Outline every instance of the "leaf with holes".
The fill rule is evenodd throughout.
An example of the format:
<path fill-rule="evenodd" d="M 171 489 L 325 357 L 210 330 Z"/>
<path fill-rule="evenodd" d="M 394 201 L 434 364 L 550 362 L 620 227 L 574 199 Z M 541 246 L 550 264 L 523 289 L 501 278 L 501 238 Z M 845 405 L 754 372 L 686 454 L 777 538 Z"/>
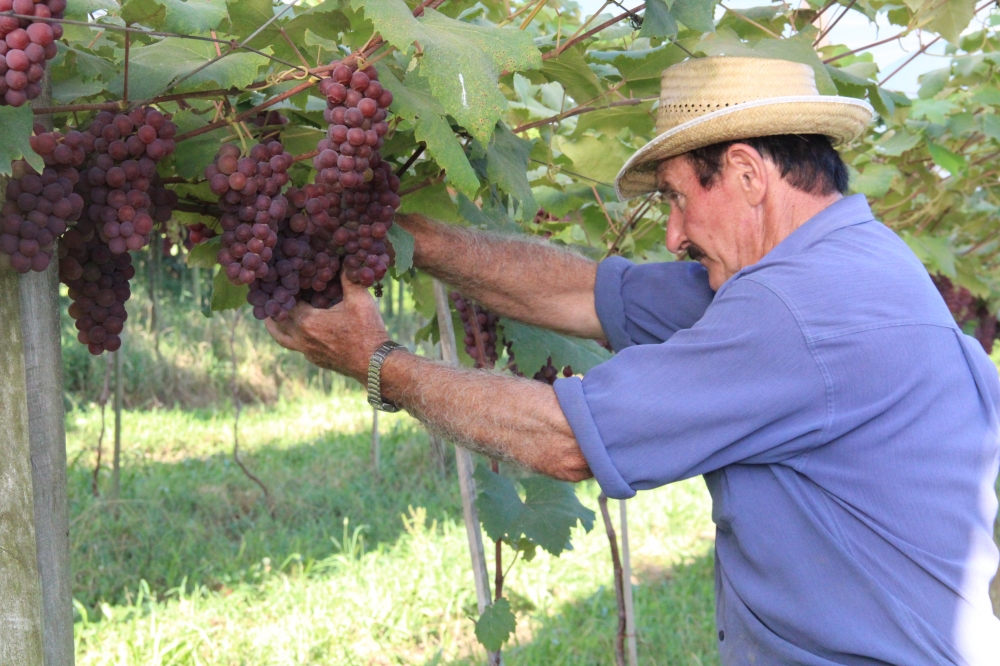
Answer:
<path fill-rule="evenodd" d="M 483 144 L 488 142 L 494 127 L 508 105 L 497 84 L 501 72 L 535 69 L 541 67 L 541 54 L 535 47 L 529 33 L 509 27 L 501 28 L 482 26 L 455 20 L 430 9 L 419 19 L 413 17 L 408 7 L 399 0 L 352 0 L 352 6 L 365 14 L 385 40 L 398 48 L 408 51 L 416 43 L 421 52 L 419 71 L 429 82 L 433 94 L 449 114 Z"/>

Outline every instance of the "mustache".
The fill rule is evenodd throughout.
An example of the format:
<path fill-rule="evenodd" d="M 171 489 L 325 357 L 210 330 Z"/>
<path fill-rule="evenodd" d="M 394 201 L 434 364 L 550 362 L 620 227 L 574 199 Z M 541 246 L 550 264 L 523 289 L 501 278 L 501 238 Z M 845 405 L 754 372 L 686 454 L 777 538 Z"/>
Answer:
<path fill-rule="evenodd" d="M 699 262 L 708 255 L 699 247 L 691 243 L 685 251 L 685 255 L 688 260 Z"/>

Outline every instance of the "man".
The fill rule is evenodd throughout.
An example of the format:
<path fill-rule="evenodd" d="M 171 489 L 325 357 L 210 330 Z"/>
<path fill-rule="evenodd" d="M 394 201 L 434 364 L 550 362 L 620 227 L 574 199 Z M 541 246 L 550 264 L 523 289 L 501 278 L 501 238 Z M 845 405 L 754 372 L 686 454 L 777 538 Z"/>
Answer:
<path fill-rule="evenodd" d="M 624 198 L 660 189 L 671 203 L 666 246 L 699 262 L 635 265 L 618 257 L 594 263 L 547 245 L 478 234 L 411 215 L 399 220 L 416 237 L 414 263 L 497 313 L 569 334 L 610 341 L 618 355 L 585 375 L 557 381 L 555 386 L 482 372 L 452 369 L 405 352 L 390 353 L 372 375 L 377 395 L 471 448 L 568 481 L 595 477 L 609 497 L 627 498 L 642 490 L 702 473 L 712 495 L 715 524 L 718 643 L 724 664 L 1000 664 L 1000 623 L 993 617 L 987 589 L 999 561 L 991 530 L 998 505 L 993 486 L 998 471 L 997 370 L 975 341 L 960 332 L 919 261 L 896 235 L 875 220 L 863 196 L 846 197 L 847 169 L 831 145 L 859 137 L 873 114 L 863 101 L 818 96 L 810 67 L 781 61 L 723 57 L 689 60 L 664 72 L 657 137 L 626 163 L 615 184 Z M 371 357 L 387 337 L 375 304 L 364 289 L 345 283 L 345 302 L 326 312 L 299 306 L 289 323 L 267 323 L 276 340 L 319 364 L 367 382 Z"/>

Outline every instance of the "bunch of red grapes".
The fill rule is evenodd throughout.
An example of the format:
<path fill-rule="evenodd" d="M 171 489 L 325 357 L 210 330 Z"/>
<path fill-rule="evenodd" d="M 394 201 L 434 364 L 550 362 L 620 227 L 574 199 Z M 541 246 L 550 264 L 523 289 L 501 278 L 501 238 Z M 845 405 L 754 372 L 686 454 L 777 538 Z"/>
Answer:
<path fill-rule="evenodd" d="M 254 313 L 258 318 L 277 317 L 294 306 L 295 300 L 277 291 L 278 276 L 274 264 L 274 254 L 278 241 L 278 223 L 284 219 L 289 210 L 288 200 L 280 193 L 289 180 L 287 172 L 292 163 L 292 156 L 286 152 L 280 142 L 271 141 L 254 146 L 247 157 L 241 157 L 239 148 L 231 144 L 223 146 L 213 163 L 206 168 L 205 175 L 213 192 L 219 197 L 219 205 L 223 212 L 220 219 L 221 247 L 216 257 L 232 284 L 250 286 L 248 300 L 254 307 Z"/>
<path fill-rule="evenodd" d="M 84 199 L 73 191 L 80 177 L 76 167 L 83 162 L 85 155 L 85 142 L 81 133 L 71 131 L 65 136 L 58 132 L 46 133 L 42 127 L 36 127 L 37 134 L 31 137 L 32 148 L 42 157 L 46 165 L 40 175 L 24 160 L 12 163 L 12 176 L 7 185 L 5 202 L 0 220 L 0 254 L 8 255 L 12 269 L 18 272 L 44 271 L 50 263 L 55 240 L 64 234 L 69 226 L 79 218 L 84 208 Z"/>
<path fill-rule="evenodd" d="M 464 331 L 464 344 L 467 354 L 473 359 L 476 368 L 493 368 L 498 360 L 497 345 L 497 325 L 500 317 L 486 310 L 477 304 L 466 300 L 458 291 L 452 291 L 449 295 L 462 320 Z M 485 354 L 485 359 L 477 342 L 477 333 Z"/>
<path fill-rule="evenodd" d="M 157 162 L 174 152 L 177 126 L 157 110 L 139 107 L 126 114 L 99 113 L 86 132 L 93 137 L 94 154 L 87 163 L 77 189 L 88 203 L 87 218 L 94 223 L 99 237 L 115 255 L 137 250 L 147 246 L 154 224 L 155 205 L 151 197 Z"/>
<path fill-rule="evenodd" d="M 996 315 L 989 312 L 986 302 L 982 299 L 976 298 L 966 287 L 956 287 L 948 277 L 939 274 L 930 276 L 959 326 L 963 327 L 970 322 L 975 322 L 974 336 L 980 343 L 987 353 L 992 353 L 993 343 L 998 333 L 998 327 Z"/>
<path fill-rule="evenodd" d="M 318 143 L 314 165 L 318 172 L 316 183 L 319 187 L 308 191 L 302 209 L 316 228 L 331 235 L 326 249 L 341 255 L 341 263 L 347 279 L 367 287 L 382 279 L 393 259 L 387 233 L 400 202 L 398 195 L 399 179 L 393 172 L 391 164 L 382 160 L 380 149 L 388 131 L 387 110 L 392 102 L 392 94 L 379 83 L 377 72 L 373 65 L 359 70 L 356 65 L 342 62 L 331 71 L 331 77 L 320 81 L 319 90 L 328 99 L 324 117 L 330 125 L 326 137 Z"/>
<path fill-rule="evenodd" d="M 464 344 L 466 352 L 473 360 L 476 368 L 494 368 L 498 358 L 498 339 L 497 325 L 500 317 L 464 297 L 458 291 L 452 291 L 449 296 L 460 315 L 464 330 Z M 546 365 L 533 375 L 534 380 L 542 381 L 552 385 L 559 376 L 559 371 L 552 363 L 552 358 L 548 357 Z M 516 376 L 524 376 L 516 364 L 511 341 L 504 341 L 510 362 L 508 368 Z M 561 370 L 564 377 L 571 377 L 573 373 L 571 366 L 566 366 Z M 480 351 L 480 346 L 477 342 L 477 336 L 481 342 L 485 358 Z"/>
<path fill-rule="evenodd" d="M 17 107 L 40 95 L 45 63 L 55 57 L 58 51 L 55 41 L 63 36 L 62 25 L 6 15 L 0 17 L 0 84 L 1 104 Z M 67 5 L 66 0 L 0 0 L 0 12 L 12 12 L 26 17 L 31 16 L 41 19 L 52 18 L 62 18 Z"/>
<path fill-rule="evenodd" d="M 324 117 L 330 124 L 326 137 L 319 142 L 314 164 L 318 172 L 315 182 L 300 188 L 290 187 L 282 198 L 277 196 L 288 180 L 286 172 L 292 161 L 286 152 L 278 155 L 280 144 L 273 141 L 266 145 L 272 156 L 267 166 L 253 155 L 262 148 L 255 146 L 249 158 L 240 158 L 237 148 L 224 148 L 206 175 L 223 208 L 221 248 L 217 257 L 231 282 L 250 285 L 247 299 L 256 318 L 284 319 L 297 302 L 306 302 L 317 308 L 328 308 L 343 298 L 340 276 L 368 287 L 383 279 L 395 256 L 387 235 L 400 200 L 397 194 L 399 179 L 379 152 L 388 129 L 387 110 L 393 96 L 380 85 L 375 69 L 340 63 L 318 85 L 328 102 Z M 249 171 L 253 163 L 282 181 L 278 186 L 251 200 L 238 175 L 236 184 L 231 180 L 244 164 Z M 282 118 L 268 115 L 261 120 L 261 126 L 281 126 Z M 236 171 L 226 171 L 236 163 Z"/>
<path fill-rule="evenodd" d="M 55 241 L 59 238 L 59 278 L 68 288 L 72 303 L 69 312 L 79 332 L 78 338 L 93 354 L 117 350 L 126 315 L 124 305 L 130 295 L 129 281 L 134 275 L 129 252 L 146 246 L 155 222 L 168 221 L 178 197 L 163 185 L 156 173 L 157 162 L 173 152 L 177 127 L 156 109 L 136 108 L 126 114 L 99 113 L 86 131 L 47 132 L 38 125 L 30 141 L 32 149 L 44 159 L 45 167 L 40 175 L 25 161 L 14 162 L 0 221 L 0 255 L 6 255 L 12 267 L 19 272 L 44 271 L 50 263 Z"/>

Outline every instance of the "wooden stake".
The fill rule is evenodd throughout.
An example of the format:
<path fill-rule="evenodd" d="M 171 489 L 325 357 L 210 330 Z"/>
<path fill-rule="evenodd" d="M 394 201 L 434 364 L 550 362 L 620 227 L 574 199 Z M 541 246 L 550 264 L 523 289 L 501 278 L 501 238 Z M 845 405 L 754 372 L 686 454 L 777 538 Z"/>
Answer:
<path fill-rule="evenodd" d="M 372 410 L 373 415 L 372 420 L 371 447 L 370 455 L 372 467 L 376 476 L 380 473 L 380 448 L 379 425 L 379 410 L 373 407 Z"/>
<path fill-rule="evenodd" d="M 479 611 L 481 615 L 491 603 L 491 596 L 482 535 L 477 510 L 474 504 L 476 497 L 476 491 L 471 454 L 466 449 L 456 446 L 456 468 L 460 485 L 465 523 L 468 538 Z M 441 342 L 442 356 L 445 362 L 455 367 L 459 365 L 455 335 L 446 288 L 439 280 L 434 279 L 433 283 Z"/>
<path fill-rule="evenodd" d="M 631 577 L 630 551 L 628 531 L 626 500 L 619 500 L 623 582 L 626 624 L 627 660 L 628 666 L 638 666 L 635 615 Z"/>
<path fill-rule="evenodd" d="M 115 417 L 114 426 L 114 441 L 112 475 L 112 485 L 111 498 L 116 501 L 120 498 L 120 468 L 121 446 L 122 417 L 124 384 L 123 375 L 123 356 L 126 339 L 123 334 L 121 348 L 115 352 L 115 389 L 114 412 Z"/>

